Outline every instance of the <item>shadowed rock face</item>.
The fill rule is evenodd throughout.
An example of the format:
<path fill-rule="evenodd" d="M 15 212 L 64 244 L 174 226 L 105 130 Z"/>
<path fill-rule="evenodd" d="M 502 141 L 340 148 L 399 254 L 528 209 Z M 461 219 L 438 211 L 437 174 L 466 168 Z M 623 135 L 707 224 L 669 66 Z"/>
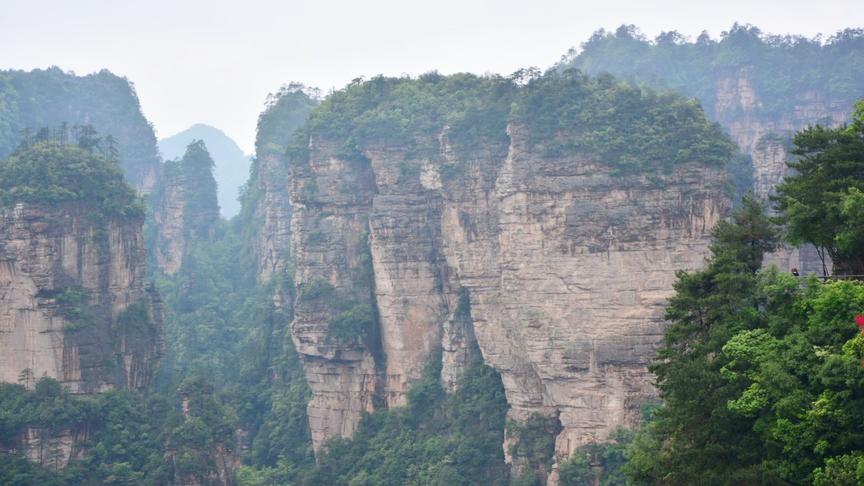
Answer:
<path fill-rule="evenodd" d="M 143 389 L 152 380 L 161 348 L 161 313 L 157 294 L 145 284 L 145 255 L 140 218 L 98 220 L 86 206 L 68 204 L 52 207 L 18 204 L 13 208 L 0 210 L 0 381 L 32 383 L 43 376 L 57 379 L 75 393 L 91 393 L 113 388 Z"/>
<path fill-rule="evenodd" d="M 666 175 L 622 175 L 586 156 L 545 158 L 531 152 L 526 143 L 528 128 L 511 125 L 509 146 L 478 148 L 477 155 L 463 159 L 448 145 L 446 128 L 437 139 L 438 155 L 420 158 L 400 146 L 365 147 L 362 159 L 342 160 L 337 144 L 312 134 L 308 159 L 291 164 L 289 176 L 293 215 L 291 233 L 298 295 L 292 333 L 314 396 L 307 409 L 316 450 L 328 437 L 352 435 L 364 410 L 405 405 L 408 385 L 440 350 L 443 364 L 442 383 L 451 390 L 476 340 L 485 361 L 500 371 L 510 406 L 509 418 L 520 422 L 537 413 L 561 421 L 555 452 L 562 458 L 591 440 L 603 440 L 618 426 L 638 423 L 642 402 L 657 396 L 646 366 L 662 338 L 662 307 L 672 292 L 675 270 L 699 267 L 708 251 L 710 230 L 728 208 L 722 171 L 695 164 L 682 164 Z M 334 335 L 333 327 L 343 322 L 347 311 L 365 306 L 374 310 L 376 329 L 347 337 Z"/>

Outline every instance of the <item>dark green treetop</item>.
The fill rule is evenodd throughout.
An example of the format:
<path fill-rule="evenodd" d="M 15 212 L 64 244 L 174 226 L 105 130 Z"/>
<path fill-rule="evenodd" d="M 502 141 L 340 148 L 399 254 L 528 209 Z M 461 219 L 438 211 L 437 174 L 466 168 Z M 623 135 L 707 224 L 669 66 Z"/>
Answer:
<path fill-rule="evenodd" d="M 143 217 L 143 207 L 136 193 L 126 182 L 116 159 L 109 148 L 105 154 L 99 147 L 103 142 L 91 127 L 82 127 L 76 142 L 67 143 L 55 137 L 46 136 L 51 131 L 42 129 L 35 138 L 26 140 L 22 146 L 5 161 L 0 161 L 0 204 L 8 207 L 20 202 L 47 205 L 62 203 L 82 203 L 90 205 L 106 216 Z"/>

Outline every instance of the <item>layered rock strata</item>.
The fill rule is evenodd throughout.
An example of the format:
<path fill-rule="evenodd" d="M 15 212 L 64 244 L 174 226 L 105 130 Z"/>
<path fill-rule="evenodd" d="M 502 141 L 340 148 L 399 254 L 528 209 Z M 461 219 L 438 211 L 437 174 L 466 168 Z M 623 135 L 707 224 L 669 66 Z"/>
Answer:
<path fill-rule="evenodd" d="M 157 295 L 145 282 L 146 255 L 142 235 L 142 221 L 138 218 L 100 218 L 86 205 L 64 204 L 53 208 L 18 203 L 14 208 L 0 209 L 0 381 L 30 384 L 44 376 L 58 380 L 75 393 L 91 393 L 113 388 L 143 389 L 152 381 L 161 348 L 161 312 Z"/>
<path fill-rule="evenodd" d="M 795 99 L 791 110 L 779 113 L 765 113 L 760 95 L 751 83 L 748 69 L 742 68 L 728 73 L 716 81 L 716 102 L 714 108 L 717 120 L 728 130 L 731 137 L 743 151 L 751 156 L 753 172 L 753 193 L 768 202 L 776 187 L 790 171 L 785 163 L 790 159 L 791 139 L 794 132 L 811 125 L 837 126 L 847 121 L 852 103 L 845 100 L 830 100 L 817 90 L 802 91 Z M 806 245 L 799 248 L 785 246 L 768 255 L 765 261 L 765 265 L 775 265 L 784 272 L 796 268 L 800 273 L 829 274 L 832 265 L 830 260 L 822 261 L 814 247 Z"/>
<path fill-rule="evenodd" d="M 485 361 L 501 373 L 513 421 L 524 421 L 535 414 L 559 419 L 561 427 L 555 443 L 557 456 L 566 457 L 582 444 L 605 439 L 616 427 L 636 425 L 643 402 L 656 396 L 647 365 L 662 337 L 662 307 L 672 292 L 675 269 L 700 267 L 708 250 L 710 230 L 728 208 L 722 171 L 685 163 L 667 174 L 631 175 L 619 173 L 588 156 L 542 157 L 528 149 L 526 127 L 510 126 L 510 146 L 481 148 L 480 154 L 464 159 L 447 143 L 446 129 L 437 140 L 437 156 L 419 157 L 405 147 L 383 145 L 365 148 L 361 157 L 344 160 L 337 144 L 312 136 L 307 160 L 291 164 L 292 232 L 298 294 L 292 331 L 313 395 L 308 411 L 315 448 L 331 437 L 351 435 L 365 410 L 403 405 L 408 384 L 419 377 L 428 360 L 440 350 L 443 362 L 442 383 L 452 389 L 476 338 Z M 346 337 L 333 331 L 344 325 L 346 312 L 369 308 L 376 318 L 377 328 Z"/>

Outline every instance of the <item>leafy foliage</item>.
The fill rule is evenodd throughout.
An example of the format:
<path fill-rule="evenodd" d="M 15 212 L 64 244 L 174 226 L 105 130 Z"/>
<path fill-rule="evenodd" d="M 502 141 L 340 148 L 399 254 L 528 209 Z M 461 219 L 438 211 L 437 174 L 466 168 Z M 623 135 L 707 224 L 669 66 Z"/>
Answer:
<path fill-rule="evenodd" d="M 833 262 L 835 273 L 859 275 L 864 274 L 864 187 L 864 101 L 860 101 L 856 106 L 854 118 L 850 125 L 834 129 L 817 126 L 810 127 L 795 135 L 793 154 L 799 158 L 788 165 L 797 172 L 786 179 L 777 187 L 778 205 L 788 226 L 788 239 L 795 244 L 808 243 L 815 245 L 825 259 L 825 251 Z"/>
<path fill-rule="evenodd" d="M 527 460 L 530 469 L 523 471 L 523 482 L 534 482 L 536 477 L 535 471 L 544 474 L 551 468 L 555 449 L 555 438 L 562 428 L 557 417 L 547 417 L 535 413 L 523 422 L 511 421 L 507 424 L 507 436 L 511 443 L 509 453 L 513 456 Z"/>
<path fill-rule="evenodd" d="M 735 149 L 718 125 L 708 122 L 697 102 L 668 93 L 660 94 L 619 82 L 607 74 L 593 79 L 573 69 L 559 74 L 551 72 L 544 76 L 531 80 L 522 91 L 511 115 L 512 119 L 529 127 L 530 141 L 549 156 L 575 152 L 595 157 L 614 167 L 638 172 L 658 167 L 668 169 L 681 163 L 698 162 L 708 165 L 722 166 L 729 162 Z"/>
<path fill-rule="evenodd" d="M 628 483 L 622 468 L 627 462 L 625 454 L 627 448 L 633 439 L 634 432 L 624 429 L 619 429 L 610 436 L 610 442 L 602 444 L 591 444 L 581 447 L 567 460 L 562 462 L 559 467 L 559 486 L 591 486 L 595 485 L 595 479 L 599 479 L 600 486 L 622 486 Z M 602 468 L 598 471 L 593 468 L 591 464 L 599 464 Z"/>
<path fill-rule="evenodd" d="M 329 442 L 316 467 L 290 471 L 283 464 L 275 470 L 264 471 L 256 476 L 247 470 L 244 485 L 309 484 L 398 486 L 407 485 L 440 485 L 507 484 L 508 472 L 501 449 L 506 404 L 500 378 L 494 370 L 478 362 L 467 368 L 459 383 L 459 390 L 451 395 L 446 394 L 439 383 L 440 365 L 427 367 L 421 380 L 413 384 L 408 394 L 408 407 L 366 415 L 351 440 L 336 439 Z M 265 474 L 283 482 L 266 480 Z"/>
<path fill-rule="evenodd" d="M 76 144 L 63 143 L 52 140 L 38 140 L 23 146 L 6 160 L 0 162 L 0 205 L 9 207 L 19 202 L 47 205 L 67 203 L 78 203 L 87 204 L 104 216 L 143 218 L 143 208 L 133 189 L 125 181 L 123 175 L 116 162 L 96 151 L 89 145 L 93 139 L 80 139 Z"/>
<path fill-rule="evenodd" d="M 620 169 L 639 171 L 670 167 L 685 162 L 698 162 L 710 165 L 722 165 L 730 161 L 735 148 L 717 126 L 708 122 L 697 103 L 669 94 L 660 94 L 621 83 L 609 76 L 590 78 L 574 70 L 541 74 L 522 70 L 507 78 L 496 76 L 479 77 L 466 74 L 447 76 L 431 73 L 418 77 L 358 79 L 343 90 L 331 94 L 311 115 L 307 130 L 289 151 L 295 157 L 306 157 L 309 134 L 314 133 L 344 144 L 346 153 L 362 153 L 362 148 L 377 143 L 396 144 L 409 147 L 419 156 L 433 154 L 441 130 L 464 156 L 485 146 L 498 151 L 506 149 L 508 122 L 527 128 L 531 144 L 548 157 L 579 153 Z"/>

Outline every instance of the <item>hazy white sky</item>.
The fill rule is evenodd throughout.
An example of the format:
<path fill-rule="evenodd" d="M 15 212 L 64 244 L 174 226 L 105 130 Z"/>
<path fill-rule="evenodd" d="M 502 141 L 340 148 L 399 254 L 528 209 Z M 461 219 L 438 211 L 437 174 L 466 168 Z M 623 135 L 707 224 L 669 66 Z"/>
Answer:
<path fill-rule="evenodd" d="M 524 66 L 549 67 L 571 46 L 577 46 L 599 28 L 613 29 L 622 24 L 635 24 L 649 36 L 671 29 L 693 37 L 705 29 L 715 37 L 736 21 L 758 25 L 763 31 L 780 34 L 830 34 L 844 27 L 864 27 L 864 10 L 860 0 L 592 0 L 500 0 L 494 1 L 450 0 L 415 1 L 409 0 L 299 1 L 289 0 L 0 0 L 0 68 L 33 69 L 54 65 L 83 74 L 107 68 L 134 81 L 146 116 L 153 122 L 161 139 L 198 122 L 214 125 L 231 135 L 247 152 L 252 150 L 256 120 L 267 94 L 291 80 L 328 90 L 338 88 L 359 75 L 421 73 L 435 69 L 445 74 L 460 71 L 510 73 Z"/>

